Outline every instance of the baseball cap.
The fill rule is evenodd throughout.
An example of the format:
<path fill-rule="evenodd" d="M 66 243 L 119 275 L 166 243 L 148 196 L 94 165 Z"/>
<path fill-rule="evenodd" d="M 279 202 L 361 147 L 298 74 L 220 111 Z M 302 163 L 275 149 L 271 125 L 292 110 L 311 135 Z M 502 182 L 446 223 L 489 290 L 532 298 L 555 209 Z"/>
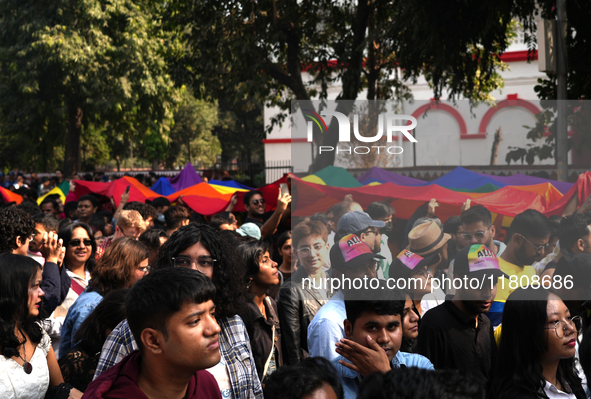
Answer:
<path fill-rule="evenodd" d="M 365 244 L 356 234 L 348 234 L 340 239 L 332 248 L 330 254 L 331 266 L 336 269 L 343 268 L 352 268 L 360 266 L 371 259 L 385 259 L 383 256 L 373 253 L 367 244 Z"/>
<path fill-rule="evenodd" d="M 426 267 L 435 263 L 439 260 L 439 256 L 435 254 L 423 257 L 404 248 L 393 261 L 389 269 L 389 277 L 395 279 L 410 277 Z"/>
<path fill-rule="evenodd" d="M 454 263 L 454 273 L 463 276 L 484 275 L 498 277 L 509 277 L 500 270 L 498 259 L 494 253 L 489 248 L 482 244 L 473 244 L 473 245 L 462 248 L 456 255 Z"/>
<path fill-rule="evenodd" d="M 369 227 L 378 227 L 380 228 L 385 226 L 385 222 L 372 219 L 367 213 L 358 211 L 353 211 L 347 213 L 340 218 L 338 225 L 338 231 L 344 230 L 343 231 L 349 234 L 359 232 L 365 230 Z"/>
<path fill-rule="evenodd" d="M 242 236 L 248 236 L 256 239 L 259 240 L 261 239 L 261 233 L 260 229 L 256 224 L 252 223 L 246 223 L 242 225 L 237 229 L 235 231 Z"/>

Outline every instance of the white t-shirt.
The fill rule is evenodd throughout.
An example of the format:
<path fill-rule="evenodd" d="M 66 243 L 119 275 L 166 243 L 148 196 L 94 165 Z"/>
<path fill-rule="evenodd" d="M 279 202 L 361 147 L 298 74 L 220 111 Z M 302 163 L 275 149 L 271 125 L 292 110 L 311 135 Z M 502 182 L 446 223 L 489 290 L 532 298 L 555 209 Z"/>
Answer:
<path fill-rule="evenodd" d="M 51 346 L 51 339 L 43 329 L 41 340 L 37 346 L 33 355 L 29 361 L 32 366 L 32 370 L 31 374 L 26 374 L 22 366 L 13 359 L 0 355 L 0 391 L 2 399 L 35 399 L 44 398 L 49 386 L 49 371 L 47 361 L 47 355 Z"/>
<path fill-rule="evenodd" d="M 206 370 L 211 373 L 214 377 L 219 386 L 222 399 L 232 399 L 234 398 L 230 379 L 228 370 L 223 358 L 222 357 L 220 362 L 216 365 Z"/>

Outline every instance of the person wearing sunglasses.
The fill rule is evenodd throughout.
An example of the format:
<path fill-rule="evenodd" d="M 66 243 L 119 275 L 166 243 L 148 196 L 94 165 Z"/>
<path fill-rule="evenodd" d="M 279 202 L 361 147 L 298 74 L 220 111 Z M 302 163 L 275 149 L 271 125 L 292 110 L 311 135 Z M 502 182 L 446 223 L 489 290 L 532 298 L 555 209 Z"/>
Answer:
<path fill-rule="evenodd" d="M 261 235 L 263 238 L 268 237 L 275 233 L 280 224 L 285 212 L 289 212 L 288 207 L 291 202 L 291 195 L 288 193 L 282 194 L 281 189 L 279 189 L 279 193 L 277 201 L 277 208 L 272 212 L 265 213 L 266 209 L 266 201 L 260 191 L 256 190 L 250 191 L 244 195 L 243 199 L 245 208 L 247 212 L 247 217 L 243 223 L 255 223 L 261 230 Z"/>
<path fill-rule="evenodd" d="M 62 290 L 65 290 L 65 298 L 55 309 L 47 320 L 48 332 L 52 340 L 52 345 L 57 357 L 59 357 L 59 350 L 61 335 L 61 330 L 66 316 L 69 309 L 86 288 L 90 279 L 90 273 L 94 268 L 96 262 L 95 257 L 97 247 L 91 227 L 85 223 L 77 222 L 65 225 L 58 233 L 58 238 L 61 239 L 65 248 L 65 254 L 62 266 L 70 280 L 70 286 L 62 286 Z"/>
<path fill-rule="evenodd" d="M 495 327 L 500 324 L 504 306 L 507 299 L 512 292 L 519 287 L 529 285 L 536 273 L 531 264 L 544 258 L 544 251 L 548 244 L 551 231 L 547 218 L 541 213 L 532 209 L 528 209 L 515 217 L 509 229 L 509 239 L 505 251 L 498 257 L 501 270 L 507 275 L 504 282 L 500 281 L 495 299 L 488 316 Z M 515 283 L 511 285 L 509 278 L 517 279 L 518 287 Z"/>
<path fill-rule="evenodd" d="M 575 368 L 575 359 L 577 340 L 577 333 L 580 328 L 580 317 L 572 315 L 560 297 L 550 290 L 528 288 L 515 290 L 508 298 L 502 318 L 503 324 L 495 380 L 492 386 L 496 398 L 536 398 L 540 397 L 555 398 L 582 399 L 586 396 Z"/>
<path fill-rule="evenodd" d="M 120 289 L 129 289 L 140 279 L 149 273 L 150 267 L 148 262 L 149 250 L 144 244 L 130 237 L 124 237 L 114 241 L 97 263 L 91 272 L 91 277 L 87 289 L 83 292 L 79 296 L 69 309 L 62 328 L 59 354 L 60 358 L 79 343 L 74 337 L 83 322 L 109 292 Z"/>

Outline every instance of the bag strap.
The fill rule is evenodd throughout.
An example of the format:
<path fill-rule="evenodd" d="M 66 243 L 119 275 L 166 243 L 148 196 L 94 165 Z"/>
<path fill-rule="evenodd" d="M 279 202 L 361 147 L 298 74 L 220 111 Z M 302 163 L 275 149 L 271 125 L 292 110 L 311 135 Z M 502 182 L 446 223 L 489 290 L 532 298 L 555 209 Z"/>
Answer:
<path fill-rule="evenodd" d="M 272 358 L 275 351 L 275 325 L 273 322 L 272 329 L 272 341 L 271 339 L 272 347 L 270 353 L 265 363 L 263 371 L 263 378 L 266 376 L 270 362 Z M 267 303 L 268 307 L 274 318 L 276 317 L 274 310 L 268 296 L 264 298 L 266 303 Z"/>

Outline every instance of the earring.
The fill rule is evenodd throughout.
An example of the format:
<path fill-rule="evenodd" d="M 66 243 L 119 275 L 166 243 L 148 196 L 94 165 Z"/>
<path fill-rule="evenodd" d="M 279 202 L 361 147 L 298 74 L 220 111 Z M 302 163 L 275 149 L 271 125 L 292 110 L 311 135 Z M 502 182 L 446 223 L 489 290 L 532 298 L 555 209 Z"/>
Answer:
<path fill-rule="evenodd" d="M 248 282 L 246 286 L 247 290 L 250 289 L 252 281 L 252 277 Z"/>

